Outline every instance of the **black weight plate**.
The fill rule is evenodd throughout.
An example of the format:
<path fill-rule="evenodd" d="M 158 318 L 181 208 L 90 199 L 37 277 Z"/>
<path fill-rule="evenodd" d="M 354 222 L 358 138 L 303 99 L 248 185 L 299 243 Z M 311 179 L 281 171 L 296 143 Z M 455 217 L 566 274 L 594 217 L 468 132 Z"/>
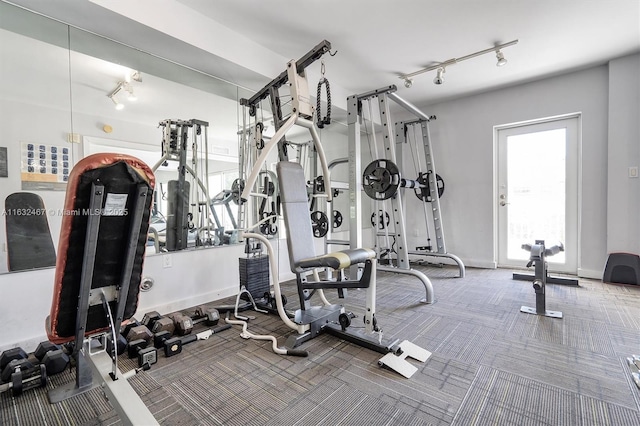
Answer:
<path fill-rule="evenodd" d="M 312 226 L 314 237 L 321 238 L 325 236 L 328 232 L 329 228 L 329 224 L 327 215 L 323 212 L 319 211 L 313 211 L 311 215 Z"/>

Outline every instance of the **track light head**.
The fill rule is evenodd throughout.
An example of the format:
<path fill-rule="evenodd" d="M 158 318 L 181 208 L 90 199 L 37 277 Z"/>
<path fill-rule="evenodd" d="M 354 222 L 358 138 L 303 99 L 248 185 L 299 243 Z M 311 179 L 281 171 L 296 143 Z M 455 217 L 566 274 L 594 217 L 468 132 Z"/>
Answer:
<path fill-rule="evenodd" d="M 124 109 L 124 104 L 119 103 L 114 94 L 108 96 L 112 101 L 114 103 L 115 107 L 116 110 L 120 110 Z"/>
<path fill-rule="evenodd" d="M 128 83 L 124 83 L 123 87 L 124 89 L 127 93 L 127 100 L 131 101 L 135 101 L 137 100 L 137 96 L 135 94 L 133 90 L 133 87 Z"/>
<path fill-rule="evenodd" d="M 497 67 L 501 67 L 507 64 L 507 61 L 504 56 L 500 49 L 499 49 L 497 50 L 496 51 L 496 55 L 497 61 L 496 65 Z"/>
<path fill-rule="evenodd" d="M 409 78 L 405 78 L 404 81 L 404 85 L 407 89 L 408 88 L 412 87 L 413 81 L 413 80 Z"/>
<path fill-rule="evenodd" d="M 443 72 L 444 74 L 445 70 L 443 67 L 437 69 L 437 74 L 433 81 L 435 85 L 440 85 L 444 83 Z"/>

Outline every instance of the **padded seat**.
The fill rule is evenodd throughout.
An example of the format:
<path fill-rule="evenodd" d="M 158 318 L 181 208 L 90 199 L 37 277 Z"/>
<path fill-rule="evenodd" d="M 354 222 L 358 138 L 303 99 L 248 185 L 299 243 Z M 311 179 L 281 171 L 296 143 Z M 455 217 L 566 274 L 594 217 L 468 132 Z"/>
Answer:
<path fill-rule="evenodd" d="M 299 260 L 296 264 L 296 271 L 299 272 L 315 268 L 324 267 L 329 267 L 335 270 L 340 270 L 345 269 L 355 264 L 363 263 L 376 257 L 376 254 L 374 250 L 363 248 L 344 250 L 323 255 Z"/>

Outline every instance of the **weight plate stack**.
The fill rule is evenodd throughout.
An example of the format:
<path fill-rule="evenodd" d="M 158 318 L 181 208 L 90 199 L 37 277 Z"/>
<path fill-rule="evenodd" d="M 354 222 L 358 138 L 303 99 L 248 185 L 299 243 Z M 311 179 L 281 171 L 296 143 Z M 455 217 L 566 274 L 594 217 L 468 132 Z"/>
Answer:
<path fill-rule="evenodd" d="M 268 256 L 259 256 L 261 257 L 239 258 L 239 267 L 240 285 L 245 287 L 254 299 L 260 298 L 266 293 L 270 292 L 269 269 L 269 260 Z M 246 299 L 246 295 L 241 296 Z"/>

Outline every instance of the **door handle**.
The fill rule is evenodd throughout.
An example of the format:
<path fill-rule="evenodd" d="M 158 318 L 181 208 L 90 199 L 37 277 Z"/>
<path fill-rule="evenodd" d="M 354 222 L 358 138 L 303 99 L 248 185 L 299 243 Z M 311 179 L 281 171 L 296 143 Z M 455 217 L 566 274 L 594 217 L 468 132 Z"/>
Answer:
<path fill-rule="evenodd" d="M 500 201 L 500 206 L 504 206 L 503 207 L 509 204 L 510 204 L 503 200 Z"/>

